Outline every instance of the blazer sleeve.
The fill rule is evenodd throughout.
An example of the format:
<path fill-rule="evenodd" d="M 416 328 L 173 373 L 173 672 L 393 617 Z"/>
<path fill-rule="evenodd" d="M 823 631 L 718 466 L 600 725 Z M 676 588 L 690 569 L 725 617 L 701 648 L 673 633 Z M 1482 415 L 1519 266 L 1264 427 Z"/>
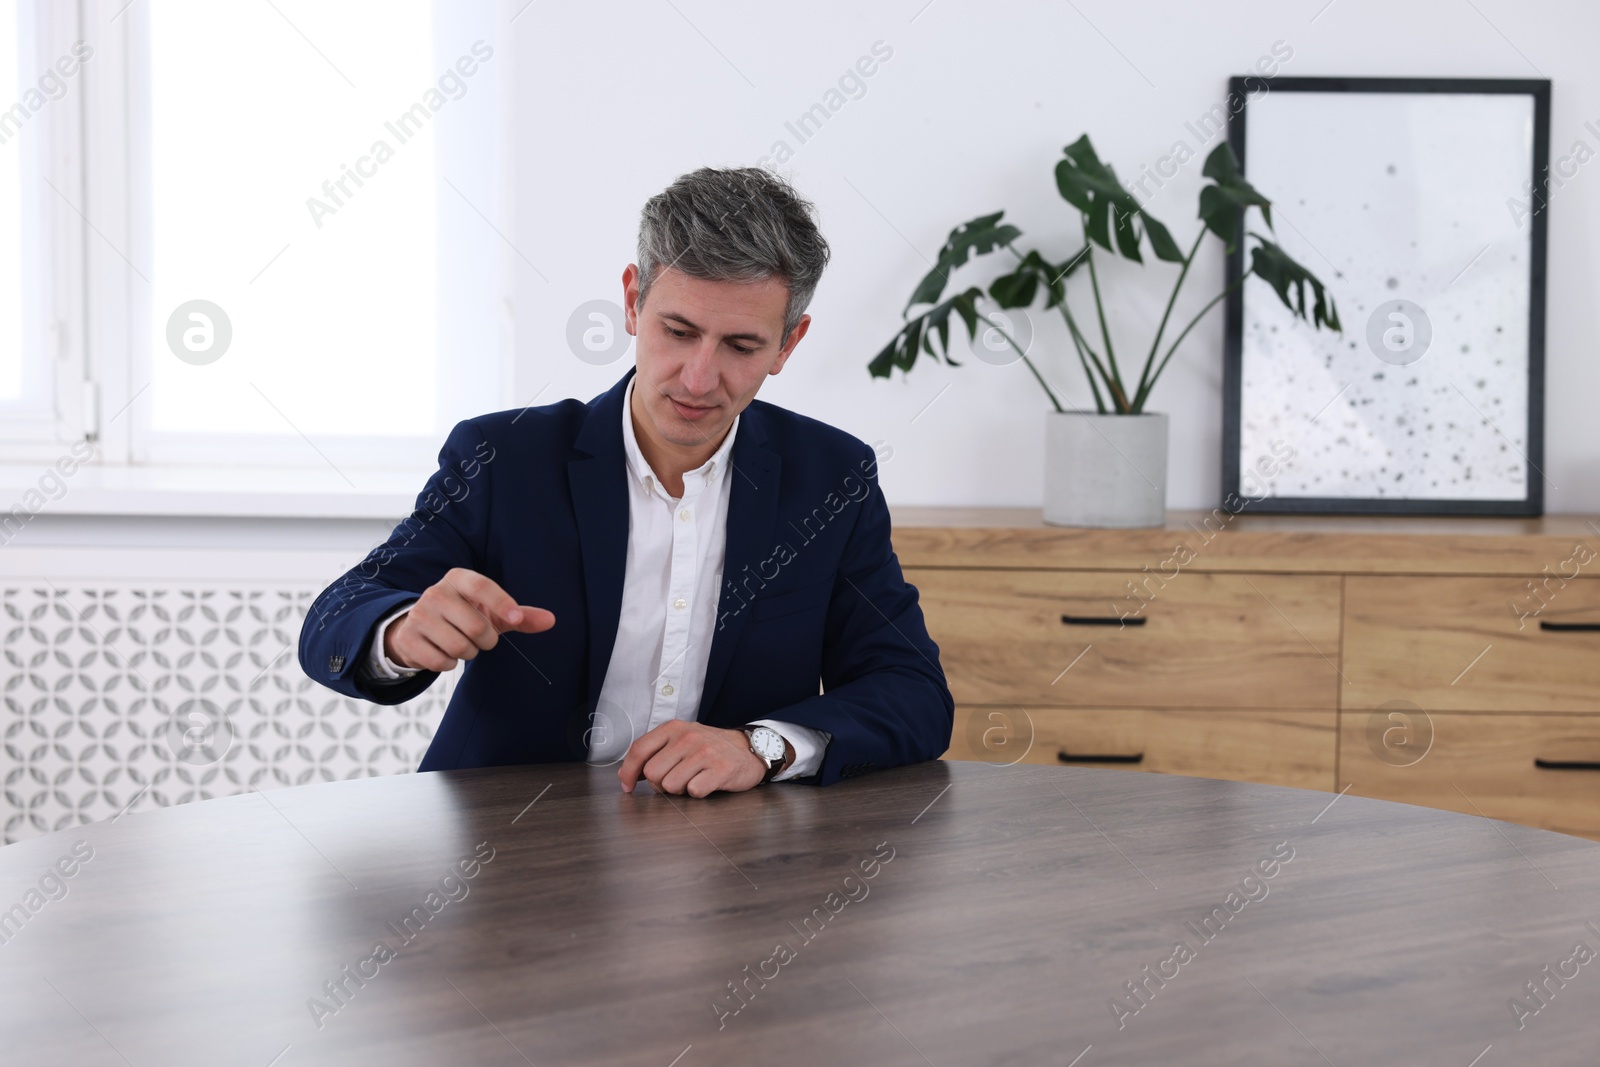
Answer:
<path fill-rule="evenodd" d="M 368 654 L 377 623 L 392 610 L 413 600 L 455 566 L 482 572 L 489 520 L 488 469 L 495 452 L 470 420 L 458 423 L 448 436 L 438 455 L 439 466 L 417 497 L 415 509 L 394 528 L 387 540 L 322 592 L 312 604 L 303 623 L 298 646 L 300 666 L 311 679 L 347 696 L 387 705 L 401 704 L 429 688 L 439 672 L 422 670 L 407 679 L 385 683 L 368 680 L 359 668 Z"/>
<path fill-rule="evenodd" d="M 823 693 L 770 713 L 770 717 L 832 734 L 816 780 L 822 785 L 869 771 L 938 758 L 948 749 L 952 732 L 954 703 L 939 661 L 939 650 L 928 634 L 915 587 L 906 582 L 892 548 L 890 513 L 876 477 L 872 477 L 836 574 L 827 617 L 822 666 Z M 869 447 L 866 454 L 875 469 L 876 459 Z"/>

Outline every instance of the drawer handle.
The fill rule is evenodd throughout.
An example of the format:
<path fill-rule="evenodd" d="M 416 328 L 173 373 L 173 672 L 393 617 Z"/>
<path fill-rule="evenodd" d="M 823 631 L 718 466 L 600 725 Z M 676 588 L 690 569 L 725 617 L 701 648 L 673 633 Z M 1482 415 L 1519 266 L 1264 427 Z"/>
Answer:
<path fill-rule="evenodd" d="M 1600 761 L 1578 761 L 1546 760 L 1535 756 L 1534 763 L 1537 768 L 1555 770 L 1600 770 Z"/>
<path fill-rule="evenodd" d="M 1540 620 L 1540 630 L 1560 632 L 1600 632 L 1600 622 L 1564 622 L 1545 620 Z"/>
<path fill-rule="evenodd" d="M 1058 761 L 1072 763 L 1091 763 L 1131 765 L 1141 763 L 1145 753 L 1129 754 L 1072 755 L 1064 750 L 1058 750 Z"/>
<path fill-rule="evenodd" d="M 1077 616 L 1062 614 L 1061 621 L 1067 625 L 1094 626 L 1143 626 L 1147 620 L 1141 616 L 1120 617 L 1116 616 Z"/>

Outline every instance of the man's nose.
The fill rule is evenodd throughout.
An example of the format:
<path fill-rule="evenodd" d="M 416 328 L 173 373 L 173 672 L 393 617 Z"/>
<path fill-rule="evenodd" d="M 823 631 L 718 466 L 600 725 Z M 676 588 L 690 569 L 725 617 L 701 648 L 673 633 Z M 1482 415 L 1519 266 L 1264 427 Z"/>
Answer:
<path fill-rule="evenodd" d="M 680 379 L 684 388 L 694 396 L 705 396 L 714 391 L 718 378 L 716 359 L 716 341 L 709 338 L 702 338 L 701 342 L 687 358 L 680 373 Z"/>

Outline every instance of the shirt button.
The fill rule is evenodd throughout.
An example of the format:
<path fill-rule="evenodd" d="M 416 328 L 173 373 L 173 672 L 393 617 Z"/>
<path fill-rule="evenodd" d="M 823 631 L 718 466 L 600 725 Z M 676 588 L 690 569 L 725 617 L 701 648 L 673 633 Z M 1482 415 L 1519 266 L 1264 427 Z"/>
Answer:
<path fill-rule="evenodd" d="M 671 696 L 674 691 L 674 687 L 669 683 L 662 686 L 661 691 L 662 695 Z"/>
<path fill-rule="evenodd" d="M 687 602 L 685 598 L 680 597 L 673 601 L 673 607 L 677 610 L 684 610 L 687 606 Z"/>
<path fill-rule="evenodd" d="M 682 521 L 690 521 L 692 517 L 692 511 L 688 508 L 684 508 L 679 512 L 679 516 Z"/>

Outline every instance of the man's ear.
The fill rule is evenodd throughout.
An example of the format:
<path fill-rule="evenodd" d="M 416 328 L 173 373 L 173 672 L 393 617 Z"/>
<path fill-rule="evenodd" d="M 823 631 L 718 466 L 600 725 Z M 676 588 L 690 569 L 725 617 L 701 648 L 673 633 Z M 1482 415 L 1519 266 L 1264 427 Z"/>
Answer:
<path fill-rule="evenodd" d="M 637 265 L 630 263 L 625 269 L 622 275 L 624 294 L 625 329 L 631 335 L 637 336 L 637 299 L 639 287 L 640 273 Z"/>
<path fill-rule="evenodd" d="M 773 365 L 769 370 L 769 375 L 775 375 L 780 372 L 795 347 L 808 330 L 811 318 L 808 314 L 804 314 L 788 337 Z"/>

